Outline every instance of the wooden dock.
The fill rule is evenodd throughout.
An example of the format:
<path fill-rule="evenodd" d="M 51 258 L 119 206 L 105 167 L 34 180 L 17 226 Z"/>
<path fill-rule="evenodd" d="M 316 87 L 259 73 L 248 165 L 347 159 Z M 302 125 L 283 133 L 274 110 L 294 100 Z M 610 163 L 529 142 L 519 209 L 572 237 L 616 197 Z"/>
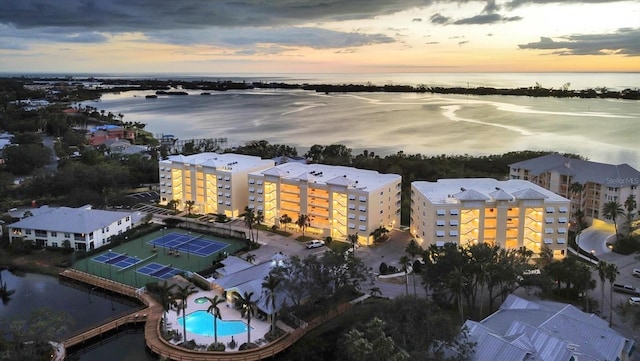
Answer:
<path fill-rule="evenodd" d="M 353 306 L 349 304 L 344 304 L 331 311 L 327 314 L 311 321 L 303 327 L 295 329 L 276 340 L 256 349 L 228 352 L 215 352 L 190 350 L 171 344 L 161 337 L 161 321 L 163 314 L 163 308 L 152 296 L 145 292 L 137 292 L 134 287 L 116 282 L 73 269 L 67 269 L 60 273 L 60 277 L 74 280 L 140 300 L 147 307 L 118 318 L 109 320 L 102 324 L 80 332 L 62 342 L 65 348 L 80 345 L 105 334 L 132 324 L 145 322 L 144 331 L 146 346 L 154 353 L 169 360 L 188 361 L 255 361 L 268 359 L 288 348 L 308 332 L 325 322 L 343 313 Z"/>

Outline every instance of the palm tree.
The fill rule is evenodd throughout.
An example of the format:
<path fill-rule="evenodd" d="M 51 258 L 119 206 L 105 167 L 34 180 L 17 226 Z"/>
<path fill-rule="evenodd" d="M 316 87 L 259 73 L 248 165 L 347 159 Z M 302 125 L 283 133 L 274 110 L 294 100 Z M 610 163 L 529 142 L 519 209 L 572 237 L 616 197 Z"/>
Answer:
<path fill-rule="evenodd" d="M 287 225 L 292 222 L 292 220 L 290 216 L 287 215 L 289 214 L 285 214 L 281 216 L 279 222 L 284 225 L 285 230 L 287 230 Z"/>
<path fill-rule="evenodd" d="M 608 263 L 604 261 L 600 260 L 597 266 L 598 274 L 601 281 L 601 309 L 600 314 L 603 315 L 604 313 L 604 293 L 605 283 L 607 276 L 607 271 Z"/>
<path fill-rule="evenodd" d="M 382 296 L 382 292 L 380 288 L 376 286 L 375 286 L 371 288 L 370 289 L 370 295 L 373 297 L 378 297 Z"/>
<path fill-rule="evenodd" d="M 245 260 L 250 263 L 252 263 L 254 262 L 256 258 L 255 254 L 250 253 L 245 256 Z"/>
<path fill-rule="evenodd" d="M 389 232 L 390 231 L 383 226 L 380 226 L 372 232 L 371 232 L 370 236 L 372 236 L 374 241 L 374 242 L 378 242 L 382 240 L 384 235 L 388 234 Z"/>
<path fill-rule="evenodd" d="M 420 254 L 424 252 L 424 251 L 420 245 L 419 245 L 415 239 L 411 239 L 408 244 L 405 250 L 406 254 L 407 252 L 411 257 L 412 264 L 416 263 L 415 262 L 415 257 Z M 415 271 L 412 276 L 413 280 L 414 295 L 418 295 L 417 294 L 415 279 Z"/>
<path fill-rule="evenodd" d="M 253 226 L 255 223 L 255 213 L 253 209 L 248 207 L 245 207 L 245 213 L 244 213 L 240 216 L 243 217 L 245 223 L 249 229 L 249 231 L 251 238 L 251 242 L 254 243 L 253 231 Z"/>
<path fill-rule="evenodd" d="M 304 238 L 305 231 L 307 227 L 310 227 L 311 218 L 307 215 L 301 213 L 296 221 L 296 225 L 301 229 L 302 233 L 302 237 Z"/>
<path fill-rule="evenodd" d="M 613 220 L 616 237 L 616 241 L 618 240 L 617 219 L 625 214 L 624 210 L 620 204 L 616 201 L 609 201 L 603 205 L 602 212 L 604 216 Z"/>
<path fill-rule="evenodd" d="M 224 298 L 222 298 L 217 295 L 216 294 L 213 298 L 207 297 L 208 302 L 209 301 L 210 305 L 207 310 L 207 312 L 211 313 L 213 315 L 214 319 L 214 341 L 217 345 L 218 342 L 217 335 L 217 319 L 221 319 L 220 308 L 217 306 L 221 303 L 225 302 Z"/>
<path fill-rule="evenodd" d="M 239 295 L 238 300 L 241 305 L 241 313 L 242 317 L 247 317 L 247 343 L 248 347 L 251 343 L 250 334 L 251 327 L 250 325 L 251 321 L 251 317 L 255 314 L 257 307 L 256 303 L 252 300 L 253 292 L 244 292 L 244 295 Z"/>
<path fill-rule="evenodd" d="M 403 267 L 405 272 L 405 282 L 406 292 L 407 296 L 409 294 L 408 283 L 408 268 L 411 263 L 411 262 L 408 256 L 404 255 L 400 257 L 400 263 Z"/>
<path fill-rule="evenodd" d="M 347 236 L 348 241 L 350 242 L 353 248 L 353 255 L 355 258 L 355 252 L 356 246 L 358 242 L 358 235 L 357 233 L 355 234 L 351 234 Z"/>
<path fill-rule="evenodd" d="M 631 234 L 632 222 L 635 216 L 636 215 L 632 212 L 637 208 L 637 203 L 635 197 L 635 195 L 631 194 L 625 199 L 624 206 L 625 207 L 627 220 L 626 219 L 627 233 L 627 237 Z"/>
<path fill-rule="evenodd" d="M 254 218 L 254 222 L 256 225 L 256 233 L 255 242 L 257 243 L 259 239 L 258 234 L 259 228 L 264 220 L 264 214 L 262 210 L 259 210 L 255 213 Z"/>
<path fill-rule="evenodd" d="M 613 326 L 612 325 L 612 309 L 613 305 L 612 303 L 613 285 L 619 273 L 618 269 L 616 265 L 612 263 L 609 263 L 606 269 L 606 277 L 610 284 L 610 295 L 609 314 L 610 318 L 609 323 L 609 327 Z"/>
<path fill-rule="evenodd" d="M 168 201 L 167 205 L 171 208 L 173 209 L 175 215 L 177 213 L 177 209 L 181 202 L 181 200 L 179 199 L 173 199 L 169 201 Z"/>
<path fill-rule="evenodd" d="M 271 328 L 272 333 L 275 329 L 276 317 L 277 314 L 276 309 L 276 299 L 277 295 L 276 292 L 282 280 L 276 273 L 270 272 L 264 279 L 262 283 L 267 302 L 270 302 L 272 311 L 271 318 L 272 323 Z"/>
<path fill-rule="evenodd" d="M 165 280 L 158 290 L 159 301 L 163 308 L 163 329 L 165 336 L 167 332 L 167 314 L 175 305 L 175 299 L 173 294 L 173 290 L 176 286 L 176 284 L 170 284 Z"/>
<path fill-rule="evenodd" d="M 187 200 L 186 202 L 185 200 L 185 206 L 187 209 L 189 217 L 191 214 L 191 212 L 195 204 L 195 201 L 191 200 Z"/>
<path fill-rule="evenodd" d="M 192 285 L 189 284 L 184 286 L 176 286 L 178 287 L 175 293 L 175 299 L 182 301 L 177 311 L 179 312 L 182 308 L 183 322 L 183 342 L 187 342 L 186 325 L 186 318 L 187 300 L 189 296 L 197 292 Z"/>

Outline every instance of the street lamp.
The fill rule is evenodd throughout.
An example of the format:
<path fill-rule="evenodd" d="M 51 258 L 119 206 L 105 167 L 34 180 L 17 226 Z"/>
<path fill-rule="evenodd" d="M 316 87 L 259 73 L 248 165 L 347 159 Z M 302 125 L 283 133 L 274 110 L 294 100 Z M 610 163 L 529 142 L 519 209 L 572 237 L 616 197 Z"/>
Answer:
<path fill-rule="evenodd" d="M 166 249 L 165 236 L 165 232 L 167 228 L 165 227 L 163 227 L 163 235 L 162 239 L 163 245 L 163 251 L 166 256 Z"/>

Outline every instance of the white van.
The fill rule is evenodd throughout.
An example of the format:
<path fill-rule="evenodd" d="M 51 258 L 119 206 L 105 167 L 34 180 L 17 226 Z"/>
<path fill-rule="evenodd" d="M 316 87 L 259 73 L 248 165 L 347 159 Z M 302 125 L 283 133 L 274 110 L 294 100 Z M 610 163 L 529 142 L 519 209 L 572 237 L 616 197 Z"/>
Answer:
<path fill-rule="evenodd" d="M 632 272 L 632 275 L 635 277 L 640 277 L 640 269 L 636 268 L 634 268 Z"/>

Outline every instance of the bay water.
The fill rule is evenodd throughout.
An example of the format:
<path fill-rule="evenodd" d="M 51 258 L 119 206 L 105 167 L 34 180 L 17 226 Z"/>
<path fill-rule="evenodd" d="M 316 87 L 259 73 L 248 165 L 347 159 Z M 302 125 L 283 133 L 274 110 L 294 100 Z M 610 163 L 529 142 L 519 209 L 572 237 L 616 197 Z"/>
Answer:
<path fill-rule="evenodd" d="M 613 99 L 594 99 L 506 96 L 485 96 L 402 93 L 321 93 L 296 89 L 251 89 L 220 92 L 203 95 L 198 91 L 190 91 L 188 96 L 160 95 L 155 99 L 145 98 L 154 91 L 134 91 L 106 94 L 98 101 L 84 104 L 125 116 L 123 120 L 146 123 L 146 129 L 157 136 L 170 134 L 179 139 L 227 138 L 228 146 L 239 145 L 254 139 L 295 146 L 302 155 L 312 145 L 343 144 L 353 149 L 353 155 L 366 149 L 383 156 L 401 151 L 407 154 L 440 155 L 486 155 L 522 150 L 546 150 L 575 153 L 594 161 L 618 164 L 627 163 L 640 170 L 640 101 Z M 640 74 L 599 73 L 523 74 L 474 74 L 364 74 L 250 75 L 215 76 L 181 75 L 182 79 L 214 79 L 240 81 L 271 81 L 291 83 L 364 84 L 368 82 L 378 85 L 393 84 L 453 86 L 492 86 L 498 88 L 510 88 L 539 85 L 549 88 L 558 88 L 569 82 L 571 90 L 604 87 L 611 89 L 639 89 Z"/>

